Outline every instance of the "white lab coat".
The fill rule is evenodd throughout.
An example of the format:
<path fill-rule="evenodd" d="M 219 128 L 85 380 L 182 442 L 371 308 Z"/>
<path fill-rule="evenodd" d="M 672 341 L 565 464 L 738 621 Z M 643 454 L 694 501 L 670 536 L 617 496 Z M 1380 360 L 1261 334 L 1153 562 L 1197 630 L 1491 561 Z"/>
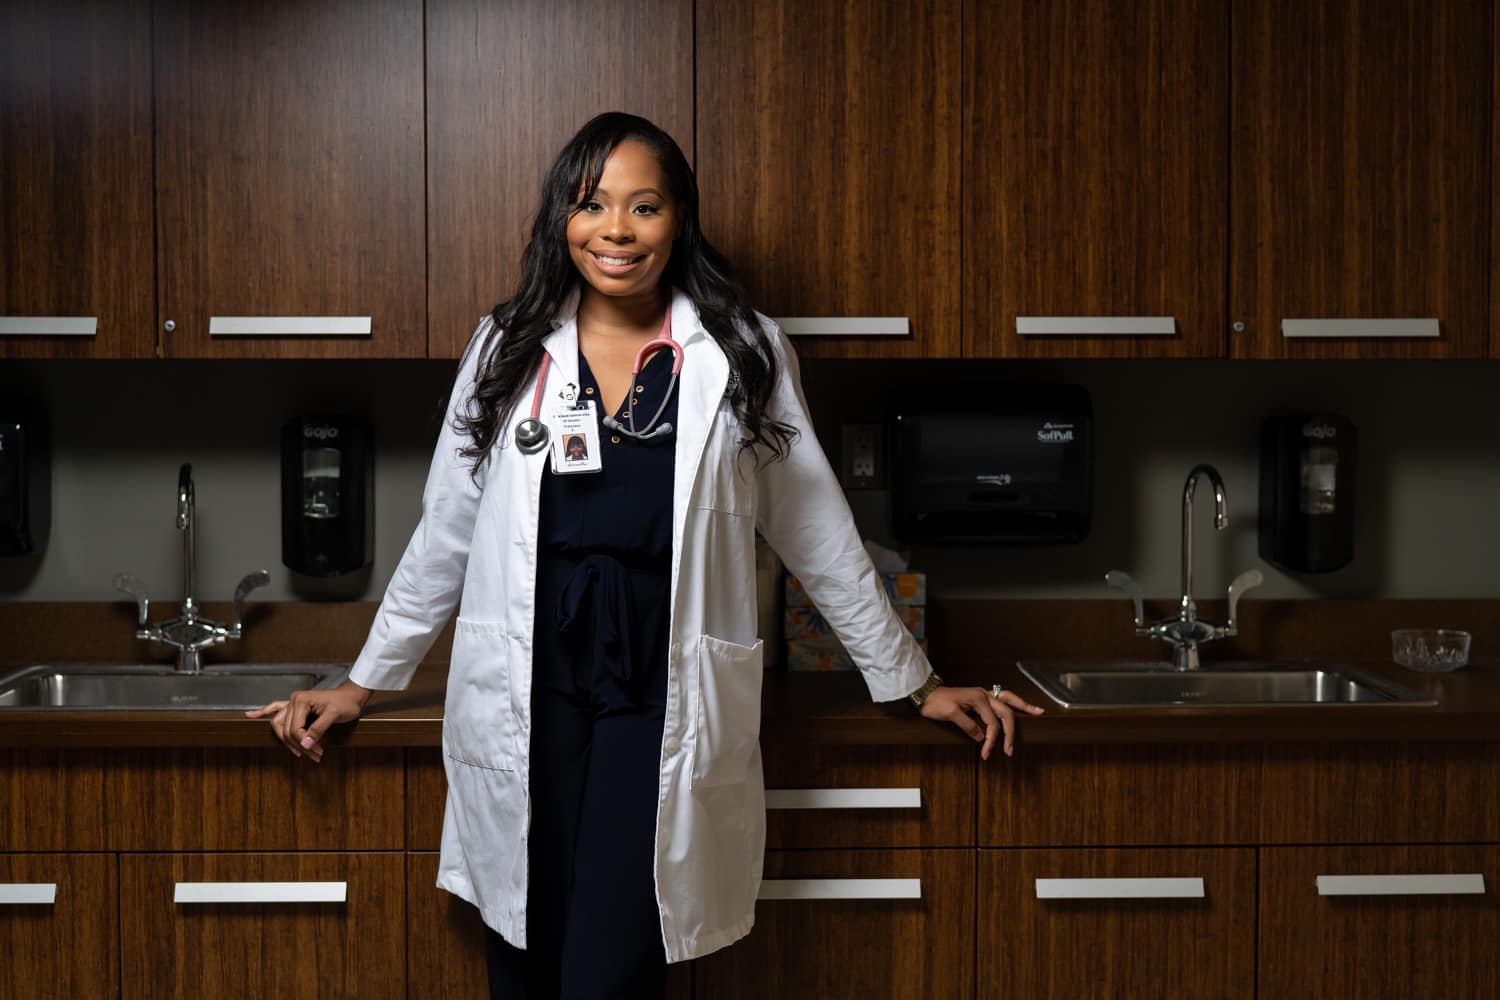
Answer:
<path fill-rule="evenodd" d="M 800 432 L 787 460 L 754 466 L 726 394 L 729 363 L 685 294 L 675 292 L 671 328 L 684 350 L 675 452 L 669 663 L 657 801 L 655 882 L 667 961 L 693 959 L 730 944 L 750 932 L 762 872 L 765 816 L 759 734 L 763 650 L 757 631 L 754 536 L 757 527 L 803 584 L 860 668 L 874 701 L 898 700 L 921 685 L 932 669 L 896 615 L 857 534 L 845 497 L 814 434 L 803 399 L 795 356 L 785 335 L 769 319 L 760 318 L 783 364 L 768 412 Z M 351 675 L 358 684 L 375 689 L 403 689 L 461 596 L 447 687 L 442 740 L 448 787 L 437 885 L 477 905 L 485 922 L 516 947 L 526 947 L 532 653 L 540 480 L 547 453 L 525 455 L 514 445 L 514 425 L 529 414 L 534 382 L 499 437 L 475 486 L 451 420 L 471 394 L 484 320 L 459 370 L 424 491 L 420 521 L 388 587 Z M 546 395 L 577 379 L 576 294 L 543 343 L 552 361 Z"/>

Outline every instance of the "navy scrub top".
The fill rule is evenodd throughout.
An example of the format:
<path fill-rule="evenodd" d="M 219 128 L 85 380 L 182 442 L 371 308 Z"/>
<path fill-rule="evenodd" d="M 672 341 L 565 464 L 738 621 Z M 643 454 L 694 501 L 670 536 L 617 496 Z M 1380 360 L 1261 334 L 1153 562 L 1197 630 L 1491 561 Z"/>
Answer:
<path fill-rule="evenodd" d="M 645 703 L 664 704 L 670 603 L 674 461 L 678 400 L 671 374 L 673 351 L 658 349 L 638 375 L 614 417 L 627 427 L 626 412 L 632 410 L 642 431 L 667 393 L 671 393 L 659 422 L 673 425 L 674 431 L 643 442 L 603 427 L 600 389 L 583 354 L 579 351 L 580 398 L 594 400 L 600 419 L 601 472 L 555 475 L 547 461 L 541 483 L 533 680 L 555 688 L 571 687 L 574 697 L 589 699 L 600 712 Z"/>

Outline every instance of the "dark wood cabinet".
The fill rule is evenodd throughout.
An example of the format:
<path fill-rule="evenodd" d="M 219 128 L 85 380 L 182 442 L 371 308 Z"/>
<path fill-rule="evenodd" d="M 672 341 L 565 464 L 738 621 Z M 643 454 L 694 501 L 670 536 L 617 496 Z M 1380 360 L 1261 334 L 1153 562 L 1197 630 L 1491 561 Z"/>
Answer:
<path fill-rule="evenodd" d="M 964 354 L 982 357 L 1218 357 L 1225 345 L 1228 174 L 1229 4 L 1192 0 L 1042 4 L 1018 0 L 967 0 L 964 39 L 963 204 Z"/>
<path fill-rule="evenodd" d="M 121 994 L 123 998 L 193 997 L 250 998 L 305 995 L 404 998 L 406 994 L 405 927 L 405 875 L 403 857 L 398 853 L 128 854 L 120 856 Z M 285 900 L 310 895 L 314 884 L 343 884 L 344 901 L 212 902 L 179 901 L 179 884 L 216 883 L 214 892 L 229 897 L 253 893 L 245 884 L 280 883 L 272 894 Z"/>
<path fill-rule="evenodd" d="M 517 290 L 522 252 L 528 241 L 546 170 L 568 139 L 593 115 L 619 109 L 647 117 L 674 137 L 691 161 L 694 149 L 692 4 L 687 0 L 649 0 L 645 3 L 560 5 L 541 0 L 497 4 L 473 0 L 431 0 L 427 5 L 427 96 L 428 312 L 431 357 L 459 357 L 482 315 Z"/>
<path fill-rule="evenodd" d="M 1500 934 L 1500 846 L 1408 845 L 1263 848 L 1260 859 L 1259 987 L 1262 997 L 1361 997 L 1369 1000 L 1500 996 L 1500 954 L 1494 946 Z M 1337 880 L 1359 875 L 1354 886 L 1320 882 L 1330 876 Z M 1410 876 L 1448 876 L 1436 885 L 1428 877 L 1413 885 Z"/>
<path fill-rule="evenodd" d="M 439 995 L 450 1000 L 486 1000 L 489 995 L 483 923 L 476 907 L 436 886 L 440 857 L 435 853 L 411 853 L 406 856 L 407 915 L 407 970 L 409 978 L 408 996 L 412 998 Z"/>
<path fill-rule="evenodd" d="M 701 3 L 696 6 L 697 169 L 705 234 L 735 264 L 759 310 L 774 317 L 907 318 L 910 334 L 902 336 L 819 336 L 798 339 L 797 352 L 808 357 L 957 357 L 959 352 L 961 6 L 948 0 L 874 4 L 847 0 L 760 0 L 754 3 Z"/>
<path fill-rule="evenodd" d="M 974 997 L 975 856 L 973 850 L 922 850 L 768 851 L 765 860 L 765 879 L 753 929 L 746 939 L 696 961 L 695 996 L 719 1000 L 761 1000 L 768 997 L 817 997 L 821 1000 L 865 1000 L 870 997 Z M 891 879 L 891 893 L 916 893 L 909 898 L 862 898 L 838 880 Z M 805 897 L 767 899 L 775 893 Z"/>
<path fill-rule="evenodd" d="M 30 750 L 0 749 L 0 851 L 101 851 L 110 850 L 106 784 L 108 772 L 104 753 L 40 749 Z"/>
<path fill-rule="evenodd" d="M 302 4 L 286 0 L 243 0 L 220 4 L 159 0 L 154 11 L 156 165 L 159 299 L 163 354 L 169 357 L 421 357 L 426 355 L 423 139 L 423 4 L 418 0 Z M 327 324 L 358 331 L 367 317 L 368 334 L 316 333 Z M 212 327 L 262 333 L 214 335 Z"/>
<path fill-rule="evenodd" d="M 1142 997 L 1251 998 L 1255 996 L 1256 863 L 1254 849 L 1172 848 L 1137 850 L 981 850 L 979 854 L 978 982 L 1003 985 L 993 995 L 1069 998 L 1089 996 Z M 1055 890 L 1037 880 L 1076 880 L 1062 893 L 1076 898 L 1042 898 Z M 1187 891 L 1183 897 L 1130 898 L 1134 893 Z M 1201 878 L 1201 896 L 1173 885 Z M 1125 888 L 1120 879 L 1153 881 Z M 1155 880 L 1172 880 L 1167 888 Z"/>
<path fill-rule="evenodd" d="M 1488 0 L 1462 0 L 1434 5 L 1421 0 L 1247 0 L 1233 5 L 1231 319 L 1230 356 L 1268 358 L 1445 358 L 1485 356 L 1490 327 L 1487 293 L 1492 188 L 1490 154 L 1493 6 Z M 1283 320 L 1437 320 L 1437 336 L 1373 336 L 1353 329 L 1346 338 L 1328 324 L 1284 328 Z"/>
<path fill-rule="evenodd" d="M 156 349 L 152 190 L 151 4 L 106 0 L 5 2 L 0 33 L 0 358 L 151 358 Z M 80 332 L 37 334 L 60 327 Z"/>
<path fill-rule="evenodd" d="M 4 954 L 4 968 L 0 975 L 0 998 L 35 1000 L 69 1000 L 79 997 L 114 997 L 119 991 L 118 898 L 116 860 L 113 854 L 0 854 L 0 954 Z"/>

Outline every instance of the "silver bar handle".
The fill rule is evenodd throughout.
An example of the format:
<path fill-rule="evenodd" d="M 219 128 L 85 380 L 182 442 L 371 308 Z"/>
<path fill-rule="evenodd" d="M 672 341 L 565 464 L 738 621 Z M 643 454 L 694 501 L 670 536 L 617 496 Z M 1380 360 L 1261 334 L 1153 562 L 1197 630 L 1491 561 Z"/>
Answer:
<path fill-rule="evenodd" d="M 1099 878 L 1035 878 L 1036 899 L 1182 899 L 1203 898 L 1205 894 L 1205 880 L 1201 877 L 1103 877 Z"/>
<path fill-rule="evenodd" d="M 775 879 L 763 881 L 758 896 L 759 900 L 850 900 L 921 899 L 921 880 L 917 878 L 811 878 L 807 879 Z"/>
<path fill-rule="evenodd" d="M 1321 896 L 1427 895 L 1483 895 L 1486 891 L 1483 873 L 1459 874 L 1391 874 L 1338 876 L 1316 875 L 1317 892 Z"/>
<path fill-rule="evenodd" d="M 805 789 L 767 789 L 766 794 L 766 809 L 771 810 L 824 809 L 913 809 L 921 807 L 921 788 L 809 788 Z"/>
<path fill-rule="evenodd" d="M 0 335 L 25 336 L 82 336 L 91 337 L 97 335 L 97 317 L 25 316 L 0 316 Z"/>
<path fill-rule="evenodd" d="M 1017 316 L 1015 322 L 1016 333 L 1021 336 L 1175 336 L 1177 332 L 1175 316 Z"/>
<path fill-rule="evenodd" d="M 57 884 L 52 882 L 38 883 L 0 883 L 0 905 L 54 905 L 56 901 Z"/>
<path fill-rule="evenodd" d="M 910 334 L 909 317 L 778 317 L 774 320 L 788 336 L 841 335 L 863 335 L 904 336 Z"/>
<path fill-rule="evenodd" d="M 276 903 L 342 903 L 347 901 L 347 881 L 320 882 L 310 881 L 248 881 L 244 882 L 176 882 L 174 888 L 174 902 L 181 904 L 253 904 Z"/>

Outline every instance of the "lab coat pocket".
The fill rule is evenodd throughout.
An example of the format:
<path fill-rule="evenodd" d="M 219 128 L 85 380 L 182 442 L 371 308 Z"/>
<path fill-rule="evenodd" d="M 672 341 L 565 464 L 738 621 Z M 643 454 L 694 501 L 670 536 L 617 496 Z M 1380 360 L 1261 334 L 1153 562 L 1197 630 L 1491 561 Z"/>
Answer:
<path fill-rule="evenodd" d="M 745 780 L 748 767 L 758 746 L 761 690 L 763 675 L 763 642 L 759 640 L 749 647 L 703 635 L 698 646 L 695 718 L 695 743 L 692 774 L 694 788 L 738 784 Z"/>
<path fill-rule="evenodd" d="M 460 616 L 456 621 L 445 703 L 443 742 L 445 753 L 458 762 L 496 770 L 514 770 L 515 715 L 511 700 L 510 670 L 524 661 L 526 637 L 507 635 L 501 623 L 473 621 Z"/>

